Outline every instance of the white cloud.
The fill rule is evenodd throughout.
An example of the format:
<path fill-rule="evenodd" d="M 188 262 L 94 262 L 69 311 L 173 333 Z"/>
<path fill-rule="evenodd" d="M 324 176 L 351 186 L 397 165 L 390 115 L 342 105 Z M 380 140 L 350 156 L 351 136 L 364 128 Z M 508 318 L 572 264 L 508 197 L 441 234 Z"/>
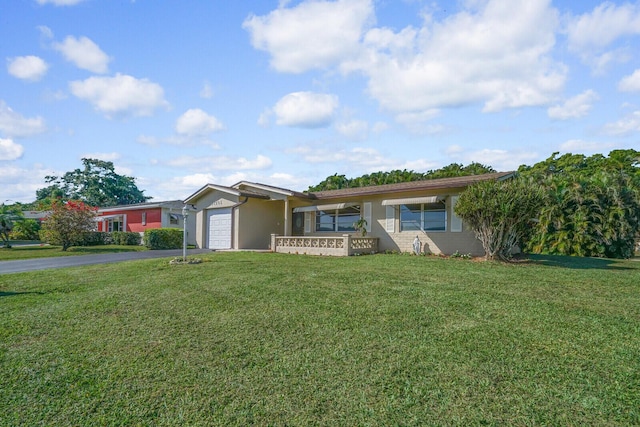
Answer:
<path fill-rule="evenodd" d="M 45 169 L 43 166 L 38 164 L 32 165 L 28 168 L 22 168 L 10 163 L 4 166 L 0 164 L 0 188 L 2 188 L 2 198 L 24 203 L 35 201 L 35 195 L 37 190 L 44 187 L 45 176 L 56 175 L 58 172 L 49 169 Z"/>
<path fill-rule="evenodd" d="M 505 171 L 516 170 L 521 164 L 531 164 L 537 162 L 539 159 L 538 153 L 521 150 L 485 149 L 472 151 L 455 145 L 448 148 L 447 153 L 454 161 L 469 164 L 475 162 L 490 166 L 499 171 Z"/>
<path fill-rule="evenodd" d="M 363 140 L 367 138 L 369 129 L 368 123 L 365 121 L 352 119 L 354 120 L 343 121 L 336 124 L 336 130 L 342 135 L 352 140 Z"/>
<path fill-rule="evenodd" d="M 603 150 L 613 149 L 615 146 L 615 144 L 579 140 L 575 139 L 573 140 L 569 140 L 565 142 L 560 145 L 560 150 L 564 152 L 584 153 L 586 152 L 597 153 L 603 152 Z"/>
<path fill-rule="evenodd" d="M 325 127 L 330 124 L 338 107 L 339 103 L 337 96 L 328 94 L 323 94 L 308 92 L 295 92 L 285 96 L 278 101 L 273 108 L 273 112 L 276 116 L 276 124 L 281 125 L 294 127 L 313 128 Z"/>
<path fill-rule="evenodd" d="M 52 39 L 54 35 L 52 30 L 48 27 L 43 25 L 37 27 L 42 37 L 46 38 L 47 39 Z"/>
<path fill-rule="evenodd" d="M 28 55 L 30 56 L 23 56 L 7 59 L 8 64 L 7 65 L 8 72 L 13 76 L 20 79 L 32 81 L 38 81 L 45 75 L 49 67 L 45 61 L 36 56 Z"/>
<path fill-rule="evenodd" d="M 420 29 L 409 27 L 397 32 L 384 28 L 372 29 L 365 35 L 362 54 L 340 65 L 344 72 L 359 71 L 369 78 L 368 91 L 385 109 L 401 113 L 424 111 L 439 108 L 461 106 L 479 102 L 484 103 L 484 111 L 490 112 L 510 108 L 544 105 L 554 98 L 564 85 L 566 72 L 564 65 L 551 59 L 558 22 L 557 12 L 550 4 L 550 0 L 531 2 L 517 2 L 497 0 L 477 2 L 476 9 L 464 10 L 441 21 L 428 19 Z"/>
<path fill-rule="evenodd" d="M 36 0 L 38 4 L 43 5 L 48 4 L 52 4 L 56 6 L 72 6 L 80 3 L 86 0 Z"/>
<path fill-rule="evenodd" d="M 23 146 L 14 142 L 13 140 L 0 138 L 0 161 L 7 161 L 16 160 L 22 157 L 24 150 Z"/>
<path fill-rule="evenodd" d="M 224 125 L 217 118 L 200 109 L 189 109 L 178 118 L 175 127 L 177 133 L 183 135 L 191 137 L 204 136 L 217 131 L 224 130 Z"/>
<path fill-rule="evenodd" d="M 26 118 L 12 110 L 3 100 L 0 100 L 0 132 L 9 137 L 27 137 L 39 134 L 45 132 L 46 128 L 44 120 L 42 117 Z"/>
<path fill-rule="evenodd" d="M 580 118 L 586 116 L 592 108 L 592 103 L 600 97 L 592 90 L 588 90 L 567 100 L 561 105 L 557 105 L 549 108 L 547 112 L 549 117 L 556 120 L 565 120 L 575 118 Z"/>
<path fill-rule="evenodd" d="M 168 107 L 168 102 L 164 100 L 164 92 L 161 86 L 146 79 L 137 79 L 128 75 L 118 74 L 114 77 L 91 77 L 83 81 L 74 81 L 69 84 L 72 95 L 91 103 L 97 111 L 104 113 L 107 117 L 122 116 L 151 116 L 156 108 Z"/>
<path fill-rule="evenodd" d="M 625 92 L 640 92 L 640 69 L 636 69 L 632 74 L 621 79 L 618 85 L 618 90 Z"/>
<path fill-rule="evenodd" d="M 610 135 L 617 136 L 625 136 L 630 134 L 634 132 L 640 131 L 640 111 L 634 111 L 616 122 L 606 124 L 603 129 L 605 133 Z"/>
<path fill-rule="evenodd" d="M 99 74 L 103 74 L 108 72 L 108 63 L 111 61 L 107 54 L 102 51 L 93 41 L 86 37 L 76 38 L 72 36 L 67 36 L 63 42 L 53 44 L 54 49 L 62 53 L 66 60 L 73 63 L 78 67 Z"/>
<path fill-rule="evenodd" d="M 359 48 L 359 42 L 363 31 L 375 19 L 372 0 L 344 0 L 330 1 L 309 0 L 288 9 L 284 7 L 288 2 L 282 3 L 279 8 L 264 16 L 249 16 L 242 25 L 251 34 L 251 42 L 254 48 L 268 52 L 271 56 L 271 67 L 282 72 L 300 73 L 315 68 L 327 68 L 355 54 Z"/>
<path fill-rule="evenodd" d="M 233 158 L 226 156 L 202 156 L 198 157 L 188 156 L 183 156 L 169 160 L 166 164 L 173 167 L 198 169 L 203 170 L 238 170 L 261 169 L 266 169 L 272 165 L 272 160 L 263 155 L 257 155 L 255 159 L 248 159 L 244 157 Z"/>
<path fill-rule="evenodd" d="M 602 49 L 611 44 L 617 39 L 623 36 L 640 34 L 640 5 L 628 3 L 617 5 L 607 0 L 599 5 L 591 12 L 575 17 L 570 21 L 567 29 L 569 46 L 574 51 L 589 51 Z"/>
<path fill-rule="evenodd" d="M 295 147 L 287 150 L 287 153 L 299 156 L 303 161 L 313 164 L 317 164 L 336 163 L 335 170 L 349 170 L 352 177 L 359 174 L 398 169 L 412 169 L 417 170 L 435 166 L 432 161 L 418 158 L 407 161 L 392 158 L 374 148 L 368 147 L 356 147 L 349 149 L 335 147 L 308 145 L 299 145 Z"/>
<path fill-rule="evenodd" d="M 591 12 L 572 18 L 567 27 L 569 49 L 579 55 L 583 61 L 591 65 L 596 72 L 601 72 L 607 64 L 613 61 L 623 62 L 627 60 L 629 56 L 626 49 L 620 49 L 606 50 L 618 39 L 625 36 L 640 35 L 640 5 L 627 3 L 619 5 L 606 1 L 599 5 Z"/>
<path fill-rule="evenodd" d="M 140 144 L 152 146 L 158 145 L 159 142 L 157 137 L 146 135 L 140 135 L 136 138 L 136 142 L 140 143 Z"/>

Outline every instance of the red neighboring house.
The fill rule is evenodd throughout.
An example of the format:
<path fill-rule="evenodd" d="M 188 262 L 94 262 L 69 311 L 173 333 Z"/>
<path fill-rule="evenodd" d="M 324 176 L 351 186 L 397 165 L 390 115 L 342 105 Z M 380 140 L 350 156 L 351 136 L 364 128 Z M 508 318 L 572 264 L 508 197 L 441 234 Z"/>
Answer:
<path fill-rule="evenodd" d="M 182 229 L 184 225 L 182 211 L 184 204 L 181 200 L 172 200 L 174 201 L 151 202 L 109 207 L 99 208 L 97 212 L 97 229 L 104 232 L 123 231 L 143 233 L 146 229 L 167 228 L 178 228 Z M 195 221 L 188 221 L 187 226 L 188 237 L 195 236 Z M 190 232 L 192 228 L 194 232 Z"/>

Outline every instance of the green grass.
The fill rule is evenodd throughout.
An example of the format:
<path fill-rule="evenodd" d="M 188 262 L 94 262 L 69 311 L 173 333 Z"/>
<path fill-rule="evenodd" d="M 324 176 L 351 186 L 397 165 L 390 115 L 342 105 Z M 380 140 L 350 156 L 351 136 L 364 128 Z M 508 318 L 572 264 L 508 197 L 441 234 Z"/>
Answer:
<path fill-rule="evenodd" d="M 46 258 L 51 257 L 84 255 L 122 252 L 141 251 L 148 250 L 143 246 L 115 245 L 107 245 L 80 247 L 70 247 L 67 251 L 63 251 L 61 246 L 40 245 L 42 246 L 14 246 L 10 248 L 0 248 L 0 261 L 25 259 Z"/>
<path fill-rule="evenodd" d="M 506 264 L 396 255 L 332 258 L 260 253 L 216 253 L 204 255 L 202 264 L 171 266 L 166 259 L 6 275 L 0 277 L 0 425 L 372 425 L 640 425 L 640 262 L 536 256 L 532 263 Z"/>

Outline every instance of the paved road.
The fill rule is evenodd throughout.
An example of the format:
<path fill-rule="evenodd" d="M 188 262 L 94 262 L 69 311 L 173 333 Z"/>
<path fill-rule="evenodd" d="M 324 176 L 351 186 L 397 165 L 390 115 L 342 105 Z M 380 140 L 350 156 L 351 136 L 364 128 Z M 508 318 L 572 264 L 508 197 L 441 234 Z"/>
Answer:
<path fill-rule="evenodd" d="M 66 256 L 34 259 L 5 261 L 0 261 L 0 274 L 14 273 L 59 268 L 89 265 L 96 264 L 105 264 L 132 260 L 171 257 L 182 256 L 183 252 L 180 248 L 179 250 L 157 250 L 138 252 L 129 252 L 89 255 Z M 188 256 L 204 253 L 211 253 L 210 249 L 189 249 Z"/>

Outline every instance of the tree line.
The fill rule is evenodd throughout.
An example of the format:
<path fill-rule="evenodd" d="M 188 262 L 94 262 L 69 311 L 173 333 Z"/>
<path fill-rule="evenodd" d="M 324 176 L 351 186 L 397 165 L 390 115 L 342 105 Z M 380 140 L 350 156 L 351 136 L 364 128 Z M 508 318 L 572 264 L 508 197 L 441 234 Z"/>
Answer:
<path fill-rule="evenodd" d="M 486 181 L 470 187 L 462 193 L 456 206 L 456 212 L 472 228 L 484 247 L 487 258 L 508 259 L 515 248 L 534 253 L 617 258 L 628 258 L 634 255 L 640 232 L 640 152 L 628 149 L 611 151 L 608 156 L 602 155 L 564 154 L 554 153 L 548 158 L 531 166 L 523 165 L 518 168 L 514 179 L 502 181 Z M 422 173 L 404 170 L 374 173 L 351 179 L 336 174 L 328 177 L 317 185 L 309 187 L 310 192 L 440 178 L 482 174 L 496 171 L 492 167 L 476 163 L 465 166 L 454 163 L 443 168 Z"/>

